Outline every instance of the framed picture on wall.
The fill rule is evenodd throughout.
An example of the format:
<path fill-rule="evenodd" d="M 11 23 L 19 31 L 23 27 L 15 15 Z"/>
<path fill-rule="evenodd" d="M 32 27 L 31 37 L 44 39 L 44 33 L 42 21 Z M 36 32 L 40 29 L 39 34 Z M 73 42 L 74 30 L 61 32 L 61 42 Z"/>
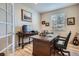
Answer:
<path fill-rule="evenodd" d="M 49 26 L 49 22 L 46 22 L 45 25 L 48 26 Z"/>
<path fill-rule="evenodd" d="M 21 9 L 21 17 L 22 21 L 32 22 L 32 13 L 23 9 Z"/>
<path fill-rule="evenodd" d="M 75 25 L 75 17 L 69 17 L 71 18 L 67 18 L 67 25 Z"/>
<path fill-rule="evenodd" d="M 45 23 L 45 21 L 42 21 L 42 25 L 46 24 Z"/>

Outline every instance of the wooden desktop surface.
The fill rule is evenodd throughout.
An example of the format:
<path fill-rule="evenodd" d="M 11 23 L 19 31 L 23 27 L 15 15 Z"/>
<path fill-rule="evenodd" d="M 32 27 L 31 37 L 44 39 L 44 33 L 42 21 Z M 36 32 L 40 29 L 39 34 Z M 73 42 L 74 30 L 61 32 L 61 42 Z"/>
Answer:
<path fill-rule="evenodd" d="M 46 41 L 50 41 L 49 42 L 53 40 L 57 35 L 55 34 L 50 35 L 52 36 L 48 35 L 50 36 L 44 36 L 36 35 L 30 36 L 31 38 L 38 39 Z"/>

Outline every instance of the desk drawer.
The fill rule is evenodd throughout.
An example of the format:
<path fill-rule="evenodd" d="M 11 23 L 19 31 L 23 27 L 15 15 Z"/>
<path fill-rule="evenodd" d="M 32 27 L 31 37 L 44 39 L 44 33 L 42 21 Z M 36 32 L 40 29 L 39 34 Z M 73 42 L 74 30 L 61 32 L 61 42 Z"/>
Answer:
<path fill-rule="evenodd" d="M 36 55 L 40 55 L 38 56 L 42 55 L 40 56 L 49 55 L 50 55 L 50 43 L 45 41 L 39 40 L 35 40 L 37 39 L 33 40 L 33 53 Z"/>
<path fill-rule="evenodd" d="M 33 44 L 39 46 L 44 47 L 45 46 L 49 46 L 50 44 L 51 43 L 46 41 L 40 40 L 35 39 L 34 41 L 33 39 Z"/>

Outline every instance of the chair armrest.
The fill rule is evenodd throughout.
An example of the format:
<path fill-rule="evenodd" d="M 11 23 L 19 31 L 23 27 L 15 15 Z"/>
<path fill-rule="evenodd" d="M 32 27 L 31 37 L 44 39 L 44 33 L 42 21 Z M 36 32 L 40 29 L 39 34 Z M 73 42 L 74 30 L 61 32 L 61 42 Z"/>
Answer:
<path fill-rule="evenodd" d="M 64 40 L 67 38 L 62 36 L 57 36 L 60 40 L 60 38 Z"/>
<path fill-rule="evenodd" d="M 62 38 L 66 39 L 66 37 L 60 36 L 60 38 Z"/>

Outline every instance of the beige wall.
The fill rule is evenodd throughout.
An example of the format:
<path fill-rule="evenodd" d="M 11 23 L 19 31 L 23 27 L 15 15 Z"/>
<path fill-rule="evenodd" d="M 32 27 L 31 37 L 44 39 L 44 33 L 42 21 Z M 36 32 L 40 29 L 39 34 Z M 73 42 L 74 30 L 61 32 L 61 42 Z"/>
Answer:
<path fill-rule="evenodd" d="M 64 36 L 66 36 L 69 31 L 71 30 L 72 32 L 71 40 L 72 40 L 75 34 L 75 33 L 79 31 L 79 29 L 78 24 L 79 26 L 78 22 L 79 23 L 78 17 L 79 19 L 78 15 L 79 13 L 78 9 L 79 11 L 79 5 L 76 5 L 64 8 L 52 11 L 44 13 L 43 13 L 40 15 L 38 12 L 37 12 L 32 9 L 28 7 L 30 6 L 26 6 L 25 4 L 15 4 L 15 20 L 16 32 L 20 30 L 22 25 L 24 24 L 31 25 L 32 25 L 33 29 L 36 30 L 40 31 L 41 29 L 41 31 L 45 29 L 49 31 L 53 31 L 51 24 L 52 26 L 51 22 L 51 18 L 50 20 L 51 15 L 57 14 L 60 13 L 65 13 L 66 19 L 66 23 L 65 21 L 66 26 L 64 31 L 60 32 L 57 33 Z M 25 22 L 21 20 L 21 9 L 24 9 L 31 12 L 32 14 L 32 23 Z M 70 17 L 75 17 L 75 25 L 67 25 L 67 18 Z M 50 23 L 50 26 L 48 27 L 41 25 L 40 18 L 40 16 L 41 16 L 41 22 L 43 20 L 44 20 Z"/>
<path fill-rule="evenodd" d="M 40 14 L 32 9 L 28 6 L 23 3 L 24 4 L 20 3 L 16 3 L 13 5 L 15 5 L 14 9 L 15 7 L 15 20 L 16 32 L 20 30 L 21 30 L 22 25 L 26 24 L 27 25 L 31 25 L 33 30 L 35 30 L 39 31 L 40 25 L 39 26 L 40 22 L 39 24 L 40 20 Z M 23 9 L 32 13 L 32 23 L 30 22 L 22 21 L 21 18 L 21 9 Z"/>
<path fill-rule="evenodd" d="M 15 10 L 15 31 L 17 32 L 17 31 L 21 31 L 22 25 L 31 25 L 31 26 L 33 30 L 36 30 L 39 31 L 40 30 L 40 14 L 37 11 L 35 11 L 28 6 L 23 3 L 22 5 L 21 3 L 16 3 L 14 4 L 14 10 Z M 23 21 L 21 20 L 21 9 L 23 9 L 32 13 L 32 22 L 26 22 L 26 21 Z M 15 36 L 15 44 L 16 44 L 16 48 L 18 46 L 17 43 L 19 42 L 17 40 L 18 40 L 18 37 L 17 36 Z M 27 39 L 27 38 L 26 38 Z M 28 41 L 28 40 L 27 40 Z"/>
<path fill-rule="evenodd" d="M 72 31 L 71 40 L 72 40 L 76 32 L 78 32 L 79 28 L 78 23 L 79 25 L 79 18 L 78 20 L 79 16 L 78 18 L 79 13 L 78 9 L 79 11 L 79 5 L 73 5 L 75 6 L 71 6 L 64 8 L 52 11 L 44 13 L 41 14 L 41 21 L 44 20 L 50 23 L 50 26 L 48 27 L 44 26 L 46 25 L 41 25 L 41 31 L 43 31 L 45 29 L 49 31 L 53 31 L 52 27 L 51 24 L 52 26 L 51 19 L 51 15 L 57 14 L 60 13 L 64 13 L 66 17 L 65 21 L 66 20 L 65 22 L 66 26 L 65 25 L 64 31 L 60 32 L 57 33 L 60 35 L 66 36 L 69 31 Z M 67 25 L 67 18 L 70 17 L 75 17 L 75 25 Z"/>

